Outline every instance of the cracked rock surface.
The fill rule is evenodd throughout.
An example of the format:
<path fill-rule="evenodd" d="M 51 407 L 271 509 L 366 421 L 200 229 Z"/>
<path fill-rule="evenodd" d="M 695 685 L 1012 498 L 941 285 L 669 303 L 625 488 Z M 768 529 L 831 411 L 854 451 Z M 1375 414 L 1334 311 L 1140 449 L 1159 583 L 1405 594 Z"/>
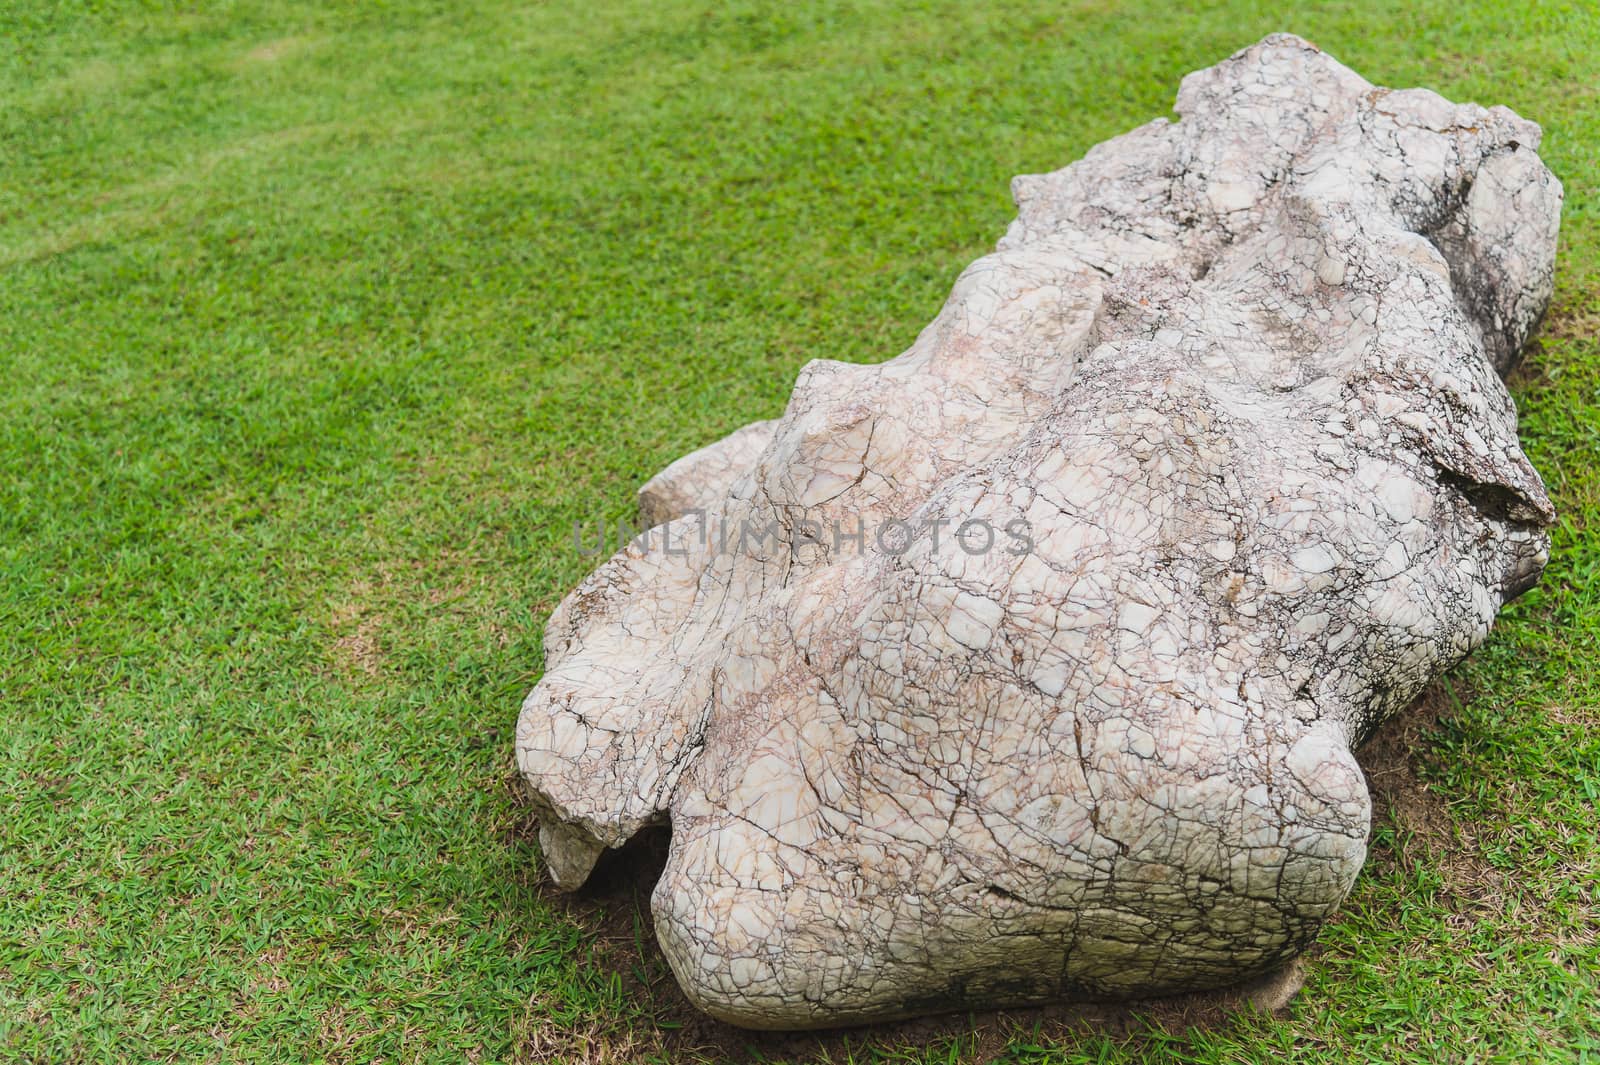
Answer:
<path fill-rule="evenodd" d="M 1239 982 L 1293 958 L 1345 897 L 1365 857 L 1370 800 L 1351 747 L 1486 637 L 1497 610 L 1539 577 L 1552 505 L 1517 441 L 1515 411 L 1502 379 L 1550 298 L 1561 188 L 1536 155 L 1540 129 L 1505 109 L 1452 104 L 1430 91 L 1378 89 L 1305 41 L 1280 34 L 1182 80 L 1175 123 L 1160 119 L 1098 146 L 1066 169 L 1013 181 L 1019 213 L 996 249 L 963 272 L 943 310 L 904 354 L 876 366 L 816 360 L 803 369 L 785 413 L 675 462 L 640 493 L 653 534 L 607 561 L 556 609 L 546 631 L 547 671 L 523 706 L 515 746 L 540 817 L 542 849 L 558 886 L 581 885 L 599 854 L 651 824 L 671 823 L 670 857 L 652 899 L 656 932 L 680 984 L 699 1007 L 737 1025 L 786 1029 L 1062 998 L 1142 996 Z"/>

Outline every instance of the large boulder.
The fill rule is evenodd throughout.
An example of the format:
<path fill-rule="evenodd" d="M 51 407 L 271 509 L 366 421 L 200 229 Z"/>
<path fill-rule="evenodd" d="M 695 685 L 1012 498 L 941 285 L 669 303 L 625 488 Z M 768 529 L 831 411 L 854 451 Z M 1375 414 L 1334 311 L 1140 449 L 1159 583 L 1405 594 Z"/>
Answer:
<path fill-rule="evenodd" d="M 946 306 L 906 352 L 880 365 L 810 362 L 783 414 L 672 464 L 643 494 L 654 530 L 585 579 L 548 621 L 546 672 L 523 706 L 515 747 L 540 816 L 542 849 L 558 886 L 581 885 L 599 853 L 651 825 L 671 824 L 670 855 L 652 900 L 658 939 L 686 993 L 709 1013 L 742 1026 L 797 1029 L 967 1007 L 1154 994 L 1232 984 L 1281 964 L 1306 946 L 1348 892 L 1365 858 L 1370 800 L 1351 747 L 1485 638 L 1498 609 L 1539 577 L 1552 505 L 1517 441 L 1515 411 L 1502 380 L 1550 297 L 1561 188 L 1536 155 L 1540 129 L 1505 109 L 1452 104 L 1430 91 L 1378 89 L 1304 40 L 1278 34 L 1182 81 L 1175 124 L 1159 119 L 1101 145 L 1064 170 L 1014 180 L 1019 214 L 996 249 L 962 273 Z"/>

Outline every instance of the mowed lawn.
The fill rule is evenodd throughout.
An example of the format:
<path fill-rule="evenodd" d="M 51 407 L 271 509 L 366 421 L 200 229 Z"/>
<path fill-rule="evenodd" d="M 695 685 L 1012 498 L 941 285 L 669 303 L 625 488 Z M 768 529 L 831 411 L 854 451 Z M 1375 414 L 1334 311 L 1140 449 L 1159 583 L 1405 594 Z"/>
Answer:
<path fill-rule="evenodd" d="M 938 1061 L 1600 1061 L 1600 544 L 1600 17 L 1590 3 L 1219 3 L 887 3 L 469 2 L 132 4 L 11 0 L 0 12 L 0 1059 L 7 1062 L 777 1060 Z M 1510 107 L 1545 126 L 1543 156 L 1567 186 L 1556 302 L 1514 383 L 1526 444 L 1562 511 L 1545 583 L 1506 612 L 1491 642 L 1372 756 L 1379 799 L 1370 864 L 1309 957 L 1306 990 L 1277 1015 L 1170 1008 L 1105 1016 L 1024 1011 L 786 1041 L 701 1025 L 675 995 L 638 909 L 645 886 L 623 874 L 572 904 L 543 885 L 527 812 L 511 782 L 517 705 L 540 674 L 540 629 L 550 609 L 593 563 L 572 548 L 572 523 L 629 514 L 635 487 L 673 457 L 780 409 L 807 359 L 882 360 L 908 345 L 964 265 L 993 244 L 1011 216 L 1009 177 L 1063 166 L 1101 140 L 1168 111 L 1180 77 L 1280 28 L 1306 35 L 1374 81 Z"/>

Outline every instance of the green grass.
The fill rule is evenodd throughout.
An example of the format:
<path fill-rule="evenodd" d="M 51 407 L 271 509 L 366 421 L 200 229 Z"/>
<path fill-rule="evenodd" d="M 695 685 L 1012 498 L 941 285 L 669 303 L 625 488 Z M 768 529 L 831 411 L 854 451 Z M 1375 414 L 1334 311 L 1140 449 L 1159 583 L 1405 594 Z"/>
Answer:
<path fill-rule="evenodd" d="M 538 676 L 543 617 L 590 565 L 569 547 L 574 520 L 627 513 L 635 486 L 678 454 L 781 408 L 797 369 L 811 357 L 878 360 L 904 347 L 1009 220 L 1008 177 L 1061 166 L 1098 141 L 1168 110 L 1179 77 L 1281 27 L 1305 34 L 1375 81 L 1510 106 L 1546 127 L 1543 155 L 1567 187 L 1556 308 L 1516 385 L 1527 445 L 1563 512 L 1550 571 L 1458 678 L 1462 697 L 1416 738 L 1431 828 L 1382 812 L 1368 870 L 1311 957 L 1311 982 L 1287 1015 L 1072 1031 L 980 1017 L 819 1043 L 755 1043 L 766 1056 L 935 1062 L 1600 1060 L 1600 545 L 1600 17 L 1589 3 L 1474 2 L 1265 4 L 896 3 L 114 3 L 10 1 L 0 19 L 0 1055 L 6 1061 L 481 1061 L 661 1052 L 680 1018 L 637 990 L 660 963 L 592 938 L 631 919 L 632 895 L 570 907 L 548 896 L 509 775 L 518 701 Z"/>

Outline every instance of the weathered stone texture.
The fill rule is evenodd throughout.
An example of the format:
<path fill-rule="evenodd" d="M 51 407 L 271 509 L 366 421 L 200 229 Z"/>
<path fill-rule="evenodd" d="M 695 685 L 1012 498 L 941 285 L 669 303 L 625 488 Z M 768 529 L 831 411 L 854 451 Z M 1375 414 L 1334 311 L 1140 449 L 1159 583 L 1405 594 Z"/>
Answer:
<path fill-rule="evenodd" d="M 712 1015 L 754 1027 L 814 1027 L 958 1007 L 1167 992 L 1237 982 L 1292 958 L 1346 895 L 1365 857 L 1370 801 L 1351 746 L 1485 638 L 1499 606 L 1538 579 L 1552 506 L 1517 441 L 1515 410 L 1501 379 L 1549 300 L 1561 189 L 1536 155 L 1540 130 L 1505 109 L 1453 104 L 1426 90 L 1379 90 L 1299 38 L 1275 36 L 1182 81 L 1175 124 L 1160 119 L 1097 147 L 1066 169 L 1014 180 L 1019 215 L 997 247 L 962 273 L 945 308 L 905 353 L 881 365 L 808 364 L 784 413 L 675 463 L 642 493 L 648 519 L 672 522 L 676 552 L 635 547 L 606 562 L 557 608 L 547 627 L 548 670 L 523 707 L 516 752 L 541 814 L 544 851 L 560 886 L 581 884 L 599 851 L 670 820 L 671 853 L 653 900 L 658 937 L 686 993 Z M 1028 532 L 977 553 L 951 533 L 970 520 Z M 872 531 L 907 518 L 920 535 L 880 551 Z M 865 546 L 832 534 L 866 527 Z"/>

